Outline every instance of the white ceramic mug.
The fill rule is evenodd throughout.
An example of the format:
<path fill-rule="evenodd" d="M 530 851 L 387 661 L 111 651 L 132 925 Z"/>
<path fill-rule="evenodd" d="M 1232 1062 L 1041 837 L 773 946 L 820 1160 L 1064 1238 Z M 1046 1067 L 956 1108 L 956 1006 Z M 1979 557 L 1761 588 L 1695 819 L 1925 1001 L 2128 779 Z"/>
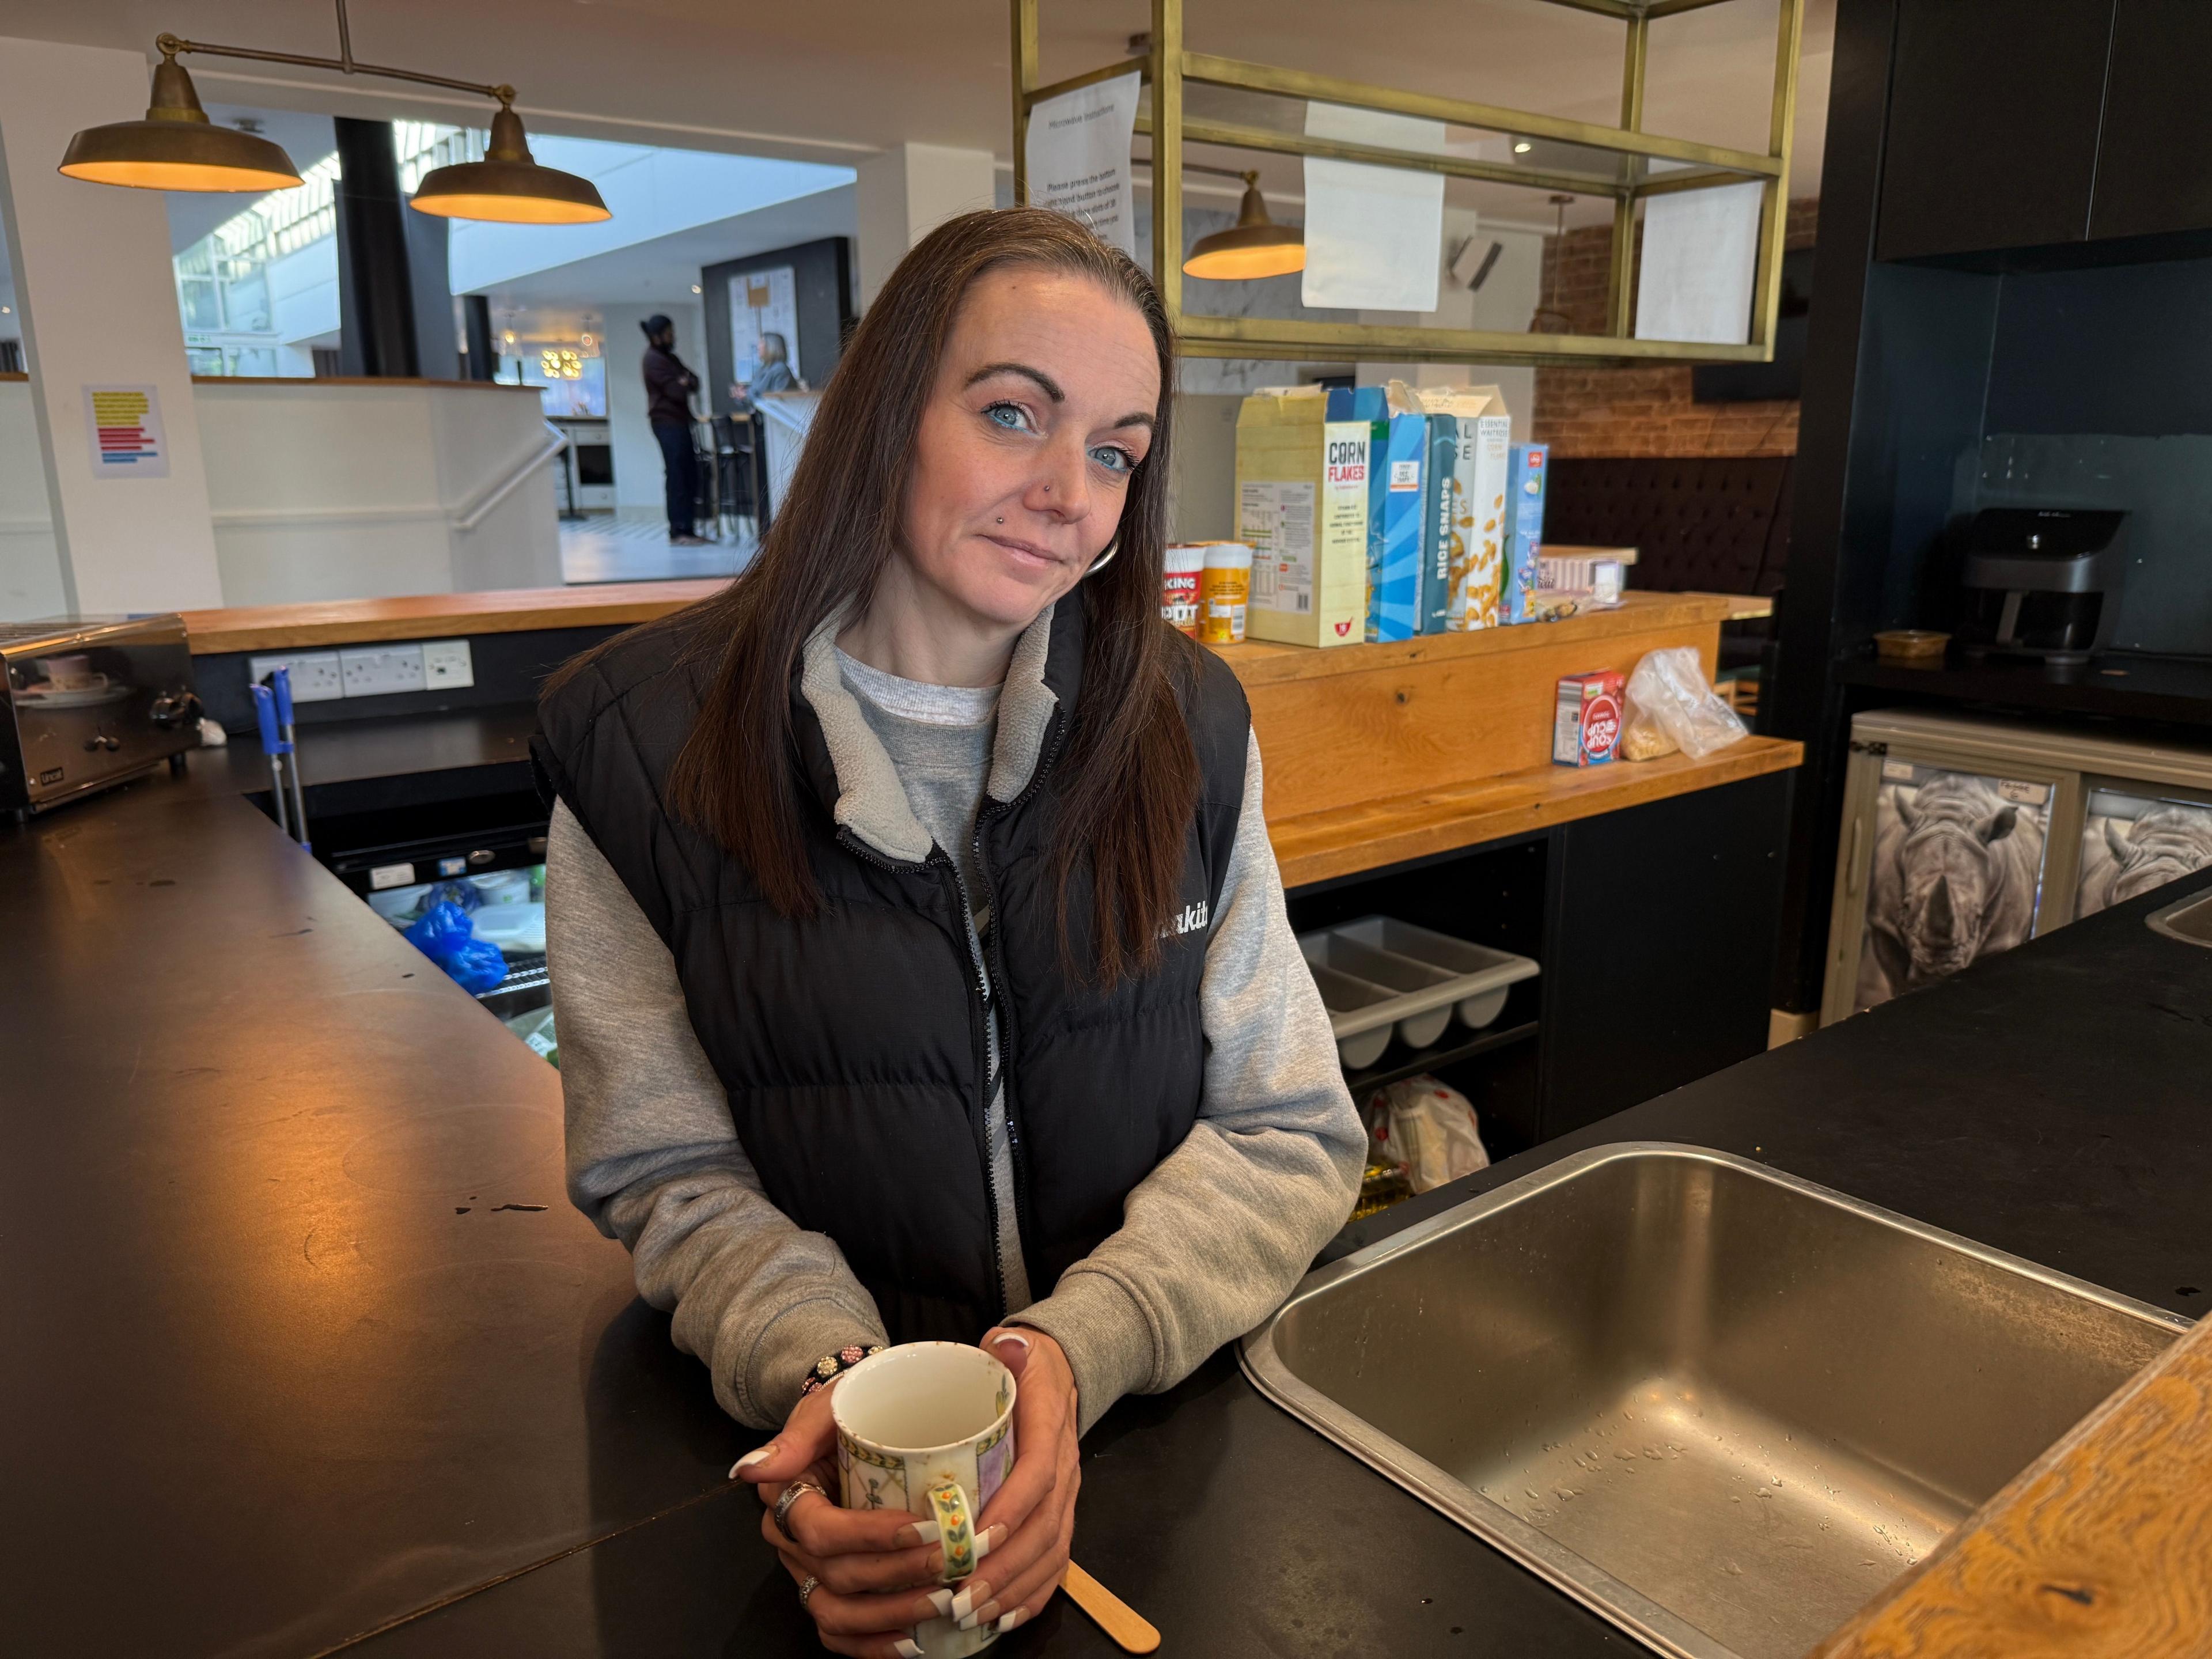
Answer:
<path fill-rule="evenodd" d="M 1015 1453 L 1012 1415 L 1017 1392 L 1015 1379 L 1005 1365 L 980 1347 L 950 1342 L 922 1342 L 889 1346 L 842 1375 L 830 1398 L 837 1433 L 842 1505 L 849 1509 L 900 1509 L 938 1525 L 945 1558 L 944 1583 L 953 1583 L 977 1569 L 975 1522 L 1012 1467 Z M 981 1651 L 997 1638 L 991 1625 L 964 1632 L 948 1616 L 917 1626 L 913 1637 L 927 1659 L 956 1659 Z"/>
<path fill-rule="evenodd" d="M 104 684 L 106 677 L 91 670 L 89 653 L 74 653 L 36 659 L 36 665 L 43 671 L 52 686 L 58 691 L 92 690 Z"/>

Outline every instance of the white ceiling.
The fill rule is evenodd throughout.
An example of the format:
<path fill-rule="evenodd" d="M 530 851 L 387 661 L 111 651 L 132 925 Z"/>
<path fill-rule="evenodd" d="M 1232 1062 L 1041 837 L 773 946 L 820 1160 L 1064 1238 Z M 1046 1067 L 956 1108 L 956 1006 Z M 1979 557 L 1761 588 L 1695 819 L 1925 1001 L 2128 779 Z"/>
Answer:
<path fill-rule="evenodd" d="M 808 6 L 734 6 L 715 0 L 353 0 L 353 43 L 363 59 L 514 83 L 532 126 L 583 135 L 849 164 L 902 140 L 1010 152 L 1007 14 L 1003 0 L 830 0 Z M 1604 120 L 1617 115 L 1622 26 L 1601 17 L 1527 0 L 1368 0 L 1353 10 L 1321 0 L 1187 0 L 1187 45 L 1199 50 L 1568 116 Z M 1776 0 L 1729 0 L 1653 25 L 1646 130 L 1747 148 L 1764 148 Z M 307 0 L 0 0 L 0 33 L 150 51 L 157 32 L 315 54 L 335 50 L 331 12 Z M 207 101 L 457 121 L 482 105 L 462 95 L 269 65 L 187 58 Z M 1147 0 L 1047 1 L 1042 71 L 1051 77 L 1118 59 L 1130 34 L 1150 26 Z M 1835 0 L 1808 0 L 1793 195 L 1816 192 Z M 1276 161 L 1267 167 L 1271 187 L 1291 186 L 1297 164 Z M 88 122 L 133 112 L 88 112 Z M 1527 218 L 1549 217 L 1538 198 Z"/>
<path fill-rule="evenodd" d="M 844 186 L 600 254 L 499 284 L 488 291 L 495 312 L 563 313 L 600 305 L 697 303 L 690 290 L 705 266 L 815 240 L 854 234 L 854 190 Z"/>

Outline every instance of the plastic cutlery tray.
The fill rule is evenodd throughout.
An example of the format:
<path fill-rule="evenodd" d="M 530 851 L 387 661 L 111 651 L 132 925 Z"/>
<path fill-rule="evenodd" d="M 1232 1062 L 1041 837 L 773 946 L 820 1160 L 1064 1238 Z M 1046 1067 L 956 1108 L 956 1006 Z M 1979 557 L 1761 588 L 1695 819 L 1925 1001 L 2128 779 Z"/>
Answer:
<path fill-rule="evenodd" d="M 1455 1015 L 1468 1028 L 1483 1029 L 1498 1018 L 1511 984 L 1539 975 L 1539 963 L 1528 957 L 1474 944 L 1392 918 L 1374 915 L 1299 936 L 1298 944 L 1329 1012 L 1342 1063 L 1353 1071 L 1375 1064 L 1395 1034 L 1411 1048 L 1425 1048 L 1437 1043 Z"/>

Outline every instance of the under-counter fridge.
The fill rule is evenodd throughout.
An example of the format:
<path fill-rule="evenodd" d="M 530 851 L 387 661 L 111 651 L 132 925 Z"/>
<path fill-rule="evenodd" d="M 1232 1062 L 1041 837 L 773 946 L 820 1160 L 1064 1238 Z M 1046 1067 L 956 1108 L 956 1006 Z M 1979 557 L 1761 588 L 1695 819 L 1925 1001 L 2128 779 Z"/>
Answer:
<path fill-rule="evenodd" d="M 1887 709 L 1854 717 L 1820 1013 L 1826 1025 L 2069 922 L 2212 866 L 2212 750 L 2012 722 Z"/>

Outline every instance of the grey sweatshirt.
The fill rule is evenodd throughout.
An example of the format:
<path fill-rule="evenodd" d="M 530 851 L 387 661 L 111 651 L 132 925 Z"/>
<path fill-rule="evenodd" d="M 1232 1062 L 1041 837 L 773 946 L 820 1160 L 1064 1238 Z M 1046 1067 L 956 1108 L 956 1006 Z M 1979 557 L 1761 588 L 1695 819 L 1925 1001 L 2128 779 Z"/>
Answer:
<path fill-rule="evenodd" d="M 1291 935 L 1262 813 L 1257 740 L 1248 750 L 1245 799 L 1201 977 L 1201 1022 L 1208 1044 L 1199 1118 L 1191 1133 L 1127 1197 L 1122 1226 L 1034 1303 L 1016 1248 L 1009 1248 L 1009 1322 L 1046 1330 L 1069 1355 L 1085 1431 L 1124 1392 L 1164 1390 L 1276 1306 L 1354 1204 L 1367 1140 L 1343 1084 L 1326 1014 Z M 880 1316 L 829 1236 L 803 1231 L 770 1204 L 732 1127 L 724 1093 L 690 1024 L 670 951 L 565 806 L 555 809 L 548 847 L 548 944 L 567 1110 L 568 1192 L 580 1210 L 632 1251 L 640 1295 L 673 1315 L 673 1340 L 708 1364 L 718 1401 L 736 1419 L 763 1429 L 781 1425 L 812 1361 L 847 1343 L 884 1340 Z M 1049 611 L 1022 638 L 994 718 L 988 694 L 904 682 L 843 658 L 829 623 L 807 645 L 801 687 L 819 715 L 842 789 L 836 818 L 890 856 L 918 860 L 935 842 L 966 852 L 983 788 L 1007 799 L 1028 780 L 1054 701 L 1041 678 Z M 1002 1098 L 993 1091 L 993 1160 L 1005 1158 Z"/>

